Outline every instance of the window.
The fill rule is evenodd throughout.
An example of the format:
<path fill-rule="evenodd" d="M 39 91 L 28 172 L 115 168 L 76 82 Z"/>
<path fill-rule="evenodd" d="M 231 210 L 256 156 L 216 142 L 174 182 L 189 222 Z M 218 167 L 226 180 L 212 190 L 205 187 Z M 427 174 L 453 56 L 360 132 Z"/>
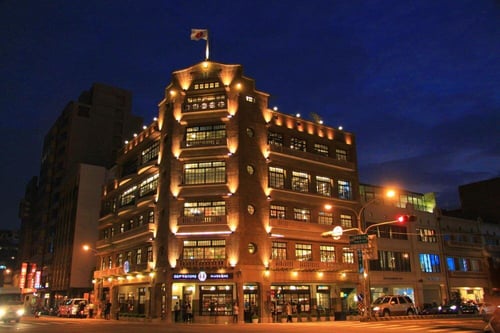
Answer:
<path fill-rule="evenodd" d="M 330 155 L 329 154 L 329 150 L 328 146 L 323 144 L 315 143 L 314 146 L 314 152 L 321 155 L 326 156 Z"/>
<path fill-rule="evenodd" d="M 374 271 L 390 271 L 407 272 L 411 272 L 410 259 L 408 252 L 380 251 L 379 251 L 379 260 L 370 260 L 370 269 Z"/>
<path fill-rule="evenodd" d="M 142 264 L 142 249 L 137 249 L 136 254 L 136 264 Z"/>
<path fill-rule="evenodd" d="M 147 254 L 148 262 L 153 262 L 153 250 L 152 246 L 148 246 L 147 249 Z"/>
<path fill-rule="evenodd" d="M 388 225 L 383 225 L 375 228 L 374 233 L 376 234 L 378 238 L 382 238 L 397 239 L 406 240 L 408 239 L 406 226 Z"/>
<path fill-rule="evenodd" d="M 301 261 L 312 261 L 312 245 L 310 244 L 296 244 L 295 247 L 295 254 L 296 260 Z"/>
<path fill-rule="evenodd" d="M 197 202 L 184 202 L 184 208 L 183 212 L 184 216 L 222 216 L 226 215 L 225 201 L 201 201 Z"/>
<path fill-rule="evenodd" d="M 283 135 L 279 133 L 269 132 L 268 135 L 268 144 L 270 145 L 283 146 Z"/>
<path fill-rule="evenodd" d="M 183 259 L 226 259 L 225 248 L 225 240 L 184 240 L 183 255 Z"/>
<path fill-rule="evenodd" d="M 291 141 L 290 148 L 294 150 L 305 151 L 306 151 L 306 140 L 301 139 L 293 137 L 292 136 Z"/>
<path fill-rule="evenodd" d="M 220 83 L 217 81 L 212 81 L 214 82 L 209 82 L 195 83 L 192 87 L 193 90 L 197 90 L 210 89 L 218 88 L 220 87 Z"/>
<path fill-rule="evenodd" d="M 280 189 L 284 188 L 285 180 L 285 170 L 281 168 L 273 167 L 269 167 L 269 187 L 276 188 L 280 188 Z"/>
<path fill-rule="evenodd" d="M 303 192 L 309 192 L 309 174 L 306 173 L 293 171 L 292 174 L 292 188 L 294 191 Z"/>
<path fill-rule="evenodd" d="M 435 229 L 417 228 L 416 231 L 418 239 L 420 242 L 431 243 L 436 243 L 437 241 L 437 237 Z"/>
<path fill-rule="evenodd" d="M 279 219 L 285 219 L 286 213 L 286 206 L 276 205 L 271 204 L 270 207 L 270 218 Z"/>
<path fill-rule="evenodd" d="M 141 164 L 143 164 L 153 160 L 157 158 L 159 153 L 159 141 L 154 141 L 149 147 L 142 151 L 141 156 Z"/>
<path fill-rule="evenodd" d="M 421 269 L 422 272 L 431 273 L 439 273 L 440 271 L 440 263 L 439 256 L 434 254 L 419 254 L 420 265 Z"/>
<path fill-rule="evenodd" d="M 188 163 L 184 165 L 184 184 L 188 185 L 201 184 L 207 184 L 226 183 L 226 176 L 225 161 L 210 161 L 208 162 Z"/>
<path fill-rule="evenodd" d="M 137 186 L 133 186 L 122 193 L 120 200 L 120 207 L 122 207 L 136 203 L 135 202 L 135 198 L 136 194 Z"/>
<path fill-rule="evenodd" d="M 321 176 L 316 176 L 316 192 L 321 195 L 327 196 L 331 196 L 332 192 L 332 181 L 330 178 Z"/>
<path fill-rule="evenodd" d="M 349 181 L 343 180 L 338 180 L 338 194 L 340 199 L 351 200 L 352 198 L 352 191 L 351 184 Z"/>
<path fill-rule="evenodd" d="M 318 224 L 331 225 L 333 224 L 333 213 L 329 212 L 320 211 L 318 214 Z"/>
<path fill-rule="evenodd" d="M 231 315 L 233 310 L 232 306 L 234 302 L 233 297 L 233 289 L 231 285 L 200 285 L 200 314 L 203 316 L 226 316 Z"/>
<path fill-rule="evenodd" d="M 330 245 L 320 245 L 320 261 L 323 262 L 332 262 L 332 263 L 336 262 L 336 260 L 335 247 Z"/>
<path fill-rule="evenodd" d="M 336 159 L 338 160 L 342 160 L 347 161 L 347 151 L 343 149 L 336 149 Z"/>
<path fill-rule="evenodd" d="M 226 129 L 225 124 L 218 124 L 214 125 L 196 126 L 186 128 L 186 147 L 210 145 L 219 145 L 223 143 L 226 138 Z"/>
<path fill-rule="evenodd" d="M 123 255 L 124 254 L 120 253 L 117 255 L 116 262 L 118 267 L 122 267 L 123 265 Z"/>
<path fill-rule="evenodd" d="M 342 250 L 342 261 L 343 263 L 354 264 L 354 252 L 351 248 L 345 247 Z"/>
<path fill-rule="evenodd" d="M 272 259 L 287 259 L 287 243 L 283 242 L 279 242 L 273 241 L 272 244 Z"/>
<path fill-rule="evenodd" d="M 159 174 L 156 174 L 152 176 L 141 182 L 140 186 L 139 187 L 139 197 L 143 197 L 143 196 L 156 193 L 158 184 L 158 180 Z"/>
<path fill-rule="evenodd" d="M 345 229 L 354 227 L 353 226 L 353 220 L 351 215 L 341 214 L 340 217 L 341 227 Z"/>
<path fill-rule="evenodd" d="M 305 208 L 294 208 L 294 220 L 307 222 L 310 221 L 310 210 Z"/>

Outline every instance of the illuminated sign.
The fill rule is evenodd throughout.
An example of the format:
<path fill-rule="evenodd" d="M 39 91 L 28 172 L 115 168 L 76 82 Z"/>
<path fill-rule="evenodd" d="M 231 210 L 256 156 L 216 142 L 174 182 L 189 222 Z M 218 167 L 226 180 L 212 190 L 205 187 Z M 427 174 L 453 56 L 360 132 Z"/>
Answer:
<path fill-rule="evenodd" d="M 201 271 L 197 273 L 174 273 L 173 276 L 173 280 L 197 280 L 201 282 L 203 282 L 207 280 L 221 280 L 232 279 L 233 277 L 233 273 L 209 273 L 202 271 Z"/>

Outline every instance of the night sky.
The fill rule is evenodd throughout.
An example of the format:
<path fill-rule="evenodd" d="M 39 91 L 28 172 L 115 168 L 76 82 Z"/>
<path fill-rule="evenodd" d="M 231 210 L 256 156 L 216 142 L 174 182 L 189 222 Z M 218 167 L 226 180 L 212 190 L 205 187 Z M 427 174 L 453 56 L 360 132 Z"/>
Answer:
<path fill-rule="evenodd" d="M 75 99 L 95 81 L 124 88 L 133 92 L 133 113 L 143 116 L 148 125 L 157 114 L 157 105 L 162 98 L 173 71 L 188 67 L 203 60 L 205 55 L 205 41 L 190 41 L 190 28 L 209 29 L 211 61 L 243 65 L 245 75 L 256 80 L 256 89 L 271 94 L 270 107 L 277 106 L 281 112 L 289 114 L 301 113 L 307 119 L 312 112 L 320 115 L 327 126 L 340 127 L 356 135 L 360 178 L 363 183 L 395 186 L 422 193 L 436 192 L 440 208 L 458 208 L 458 185 L 500 176 L 500 2 L 492 0 L 412 0 L 242 1 L 224 1 L 32 0 L 1 0 L 0 5 L 0 60 L 1 162 L 2 208 L 0 212 L 0 229 L 19 227 L 18 206 L 30 177 L 38 175 L 43 138 L 68 102 Z"/>

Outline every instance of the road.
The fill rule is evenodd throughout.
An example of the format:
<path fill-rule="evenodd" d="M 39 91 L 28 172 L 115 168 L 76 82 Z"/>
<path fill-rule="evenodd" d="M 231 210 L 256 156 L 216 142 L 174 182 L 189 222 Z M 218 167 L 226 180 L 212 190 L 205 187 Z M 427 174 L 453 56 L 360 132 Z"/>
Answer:
<path fill-rule="evenodd" d="M 43 317 L 36 319 L 32 317 L 26 317 L 19 323 L 0 323 L 0 332 L 53 333 L 107 333 L 111 332 L 130 333 L 146 332 L 151 333 L 183 333 L 188 332 L 221 333 L 238 332 L 265 333 L 269 332 L 318 333 L 344 332 L 351 333 L 383 333 L 404 331 L 406 333 L 450 333 L 454 332 L 467 333 L 482 333 L 485 323 L 477 317 L 462 317 L 426 319 L 413 319 L 368 322 L 350 321 L 294 323 L 246 324 L 174 324 L 168 325 L 160 321 L 146 322 L 134 322 L 94 319 L 72 319 L 52 317 Z"/>

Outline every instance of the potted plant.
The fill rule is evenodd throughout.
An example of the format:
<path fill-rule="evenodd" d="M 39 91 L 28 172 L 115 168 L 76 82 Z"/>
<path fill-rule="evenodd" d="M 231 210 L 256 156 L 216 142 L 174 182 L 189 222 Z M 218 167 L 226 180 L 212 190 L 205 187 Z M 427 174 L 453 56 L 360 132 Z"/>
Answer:
<path fill-rule="evenodd" d="M 287 319 L 287 317 L 286 313 L 282 312 L 284 313 L 281 313 L 281 321 L 282 323 L 286 323 Z"/>
<path fill-rule="evenodd" d="M 310 316 L 311 320 L 311 321 L 316 322 L 318 319 L 319 315 L 317 309 L 312 309 L 311 312 Z"/>
<path fill-rule="evenodd" d="M 292 316 L 292 322 L 298 322 L 298 317 L 297 313 L 293 313 Z"/>
<path fill-rule="evenodd" d="M 257 314 L 253 313 L 255 314 L 252 314 L 251 321 L 252 319 L 252 323 L 257 323 L 259 322 L 259 318 Z"/>

